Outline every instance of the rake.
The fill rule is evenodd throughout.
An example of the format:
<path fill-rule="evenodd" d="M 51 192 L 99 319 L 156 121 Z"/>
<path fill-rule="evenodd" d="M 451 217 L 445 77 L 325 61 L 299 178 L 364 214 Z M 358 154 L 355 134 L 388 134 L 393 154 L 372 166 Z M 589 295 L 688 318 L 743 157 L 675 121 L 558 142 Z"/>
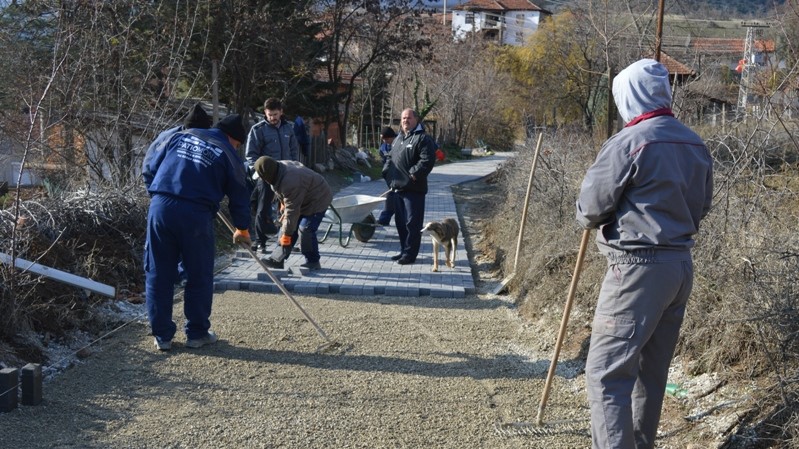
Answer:
<path fill-rule="evenodd" d="M 576 289 L 590 236 L 590 229 L 584 229 L 573 274 L 568 293 L 553 355 L 551 361 L 546 380 L 536 419 L 536 424 L 540 426 L 542 423 L 543 412 L 548 399 L 550 390 L 562 344 L 565 338 L 566 329 L 576 290 Z"/>
<path fill-rule="evenodd" d="M 538 157 L 543 137 L 543 133 L 539 133 L 528 182 L 519 231 L 513 269 L 512 273 L 504 278 L 491 294 L 501 294 L 507 287 L 507 286 L 515 277 L 521 251 L 521 247 L 527 219 L 529 204 Z"/>
<path fill-rule="evenodd" d="M 543 419 L 543 414 L 549 395 L 562 345 L 565 338 L 566 329 L 572 306 L 591 231 L 590 229 L 584 229 L 570 286 L 553 354 L 548 371 L 535 423 L 524 422 L 499 424 L 495 425 L 495 431 L 499 434 L 505 436 L 546 436 L 570 433 L 583 433 L 583 428 L 571 421 L 555 421 L 544 424 Z"/>
<path fill-rule="evenodd" d="M 241 242 L 240 247 L 246 250 L 249 254 L 262 268 L 270 278 L 281 291 L 304 316 L 309 323 L 313 326 L 319 335 L 326 342 L 317 348 L 317 352 L 329 352 L 337 349 L 342 348 L 342 344 L 338 342 L 331 340 L 326 333 L 316 322 L 311 316 L 289 292 L 279 278 L 273 274 L 269 268 L 257 255 L 252 249 L 245 244 Z M 224 223 L 231 232 L 235 232 L 235 229 L 229 220 L 223 215 L 221 211 L 217 211 L 217 215 Z"/>

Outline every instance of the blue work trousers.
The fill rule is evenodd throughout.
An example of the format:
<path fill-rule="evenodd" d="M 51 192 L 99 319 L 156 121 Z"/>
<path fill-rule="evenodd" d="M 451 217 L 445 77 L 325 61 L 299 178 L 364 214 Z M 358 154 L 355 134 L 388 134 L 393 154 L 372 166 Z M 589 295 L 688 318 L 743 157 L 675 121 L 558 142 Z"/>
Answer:
<path fill-rule="evenodd" d="M 424 225 L 425 199 L 425 193 L 398 191 L 393 194 L 394 202 L 395 223 L 398 231 L 400 242 L 402 258 L 411 261 L 415 261 L 418 255 L 421 243 L 421 231 Z"/>
<path fill-rule="evenodd" d="M 291 247 L 284 247 L 278 246 L 274 249 L 270 258 L 276 261 L 283 261 L 288 258 L 295 244 L 299 239 L 301 252 L 308 263 L 316 263 L 320 261 L 320 257 L 317 234 L 318 229 L 325 215 L 324 211 L 307 216 L 300 216 L 298 230 L 292 237 L 292 242 Z"/>
<path fill-rule="evenodd" d="M 181 258 L 186 278 L 184 297 L 185 332 L 188 339 L 199 339 L 207 335 L 210 324 L 213 290 L 213 273 L 215 253 L 215 238 L 213 226 L 214 212 L 206 206 L 165 195 L 158 194 L 152 197 L 148 215 L 144 261 L 146 288 L 146 305 L 152 334 L 164 341 L 171 341 L 176 333 L 176 325 L 172 319 L 174 288 L 177 275 L 176 267 Z"/>
<path fill-rule="evenodd" d="M 384 208 L 379 215 L 376 223 L 385 226 L 389 224 L 391 219 L 394 215 L 394 191 L 389 191 L 386 195 L 386 200 L 384 203 Z"/>

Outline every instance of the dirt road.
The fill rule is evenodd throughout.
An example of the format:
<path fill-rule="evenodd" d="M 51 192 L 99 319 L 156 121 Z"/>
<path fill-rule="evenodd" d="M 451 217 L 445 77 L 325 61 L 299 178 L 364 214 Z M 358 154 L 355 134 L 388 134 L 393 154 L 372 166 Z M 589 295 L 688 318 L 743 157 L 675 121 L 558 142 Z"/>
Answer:
<path fill-rule="evenodd" d="M 166 354 L 155 351 L 144 322 L 131 324 L 97 347 L 90 357 L 45 384 L 44 404 L 0 415 L 3 447 L 137 447 L 385 448 L 444 448 L 589 447 L 582 381 L 563 370 L 556 379 L 545 419 L 577 421 L 552 427 L 561 433 L 549 436 L 505 436 L 496 431 L 496 424 L 534 420 L 549 359 L 526 351 L 526 342 L 536 338 L 536 330 L 521 325 L 511 304 L 499 297 L 480 295 L 462 299 L 398 298 L 296 297 L 332 338 L 351 347 L 344 353 L 323 354 L 315 352 L 322 340 L 285 297 L 273 295 L 231 292 L 216 296 L 212 322 L 221 339 L 216 345 L 192 351 L 179 344 Z"/>
<path fill-rule="evenodd" d="M 215 296 L 212 326 L 220 336 L 218 344 L 196 350 L 183 348 L 180 332 L 172 352 L 156 352 L 143 315 L 90 348 L 88 356 L 44 384 L 44 404 L 0 414 L 0 447 L 53 448 L 235 448 L 590 448 L 588 417 L 580 360 L 561 360 L 544 417 L 549 425 L 543 428 L 513 425 L 534 422 L 551 354 L 535 349 L 553 345 L 556 322 L 547 331 L 522 323 L 510 298 L 481 293 L 464 298 L 398 297 L 295 296 L 332 339 L 343 344 L 345 351 L 327 353 L 316 351 L 323 341 L 295 307 L 282 295 L 230 291 Z M 487 213 L 474 207 L 491 202 L 479 187 L 459 205 L 467 244 L 477 236 L 472 224 Z M 473 259 L 472 265 L 482 278 L 489 270 Z M 176 303 L 175 316 L 181 328 L 182 303 Z M 478 289 L 489 293 L 494 285 L 480 281 Z"/>

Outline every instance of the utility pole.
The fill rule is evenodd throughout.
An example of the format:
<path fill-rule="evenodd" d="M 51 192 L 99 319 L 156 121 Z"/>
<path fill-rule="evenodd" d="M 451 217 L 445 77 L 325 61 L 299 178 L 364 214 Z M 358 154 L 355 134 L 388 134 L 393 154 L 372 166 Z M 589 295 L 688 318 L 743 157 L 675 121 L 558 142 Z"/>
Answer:
<path fill-rule="evenodd" d="M 442 24 L 445 25 L 446 25 L 447 7 L 447 2 L 448 1 L 444 0 L 443 5 L 443 13 Z"/>
<path fill-rule="evenodd" d="M 218 60 L 212 60 L 212 115 L 214 125 L 219 119 L 219 110 L 218 87 Z"/>
<path fill-rule="evenodd" d="M 658 10 L 657 25 L 656 33 L 655 50 L 654 59 L 659 62 L 661 58 L 662 34 L 663 30 L 663 15 L 664 17 L 665 0 L 659 0 Z"/>
<path fill-rule="evenodd" d="M 759 36 L 762 32 L 762 28 L 770 27 L 770 25 L 759 22 L 749 21 L 744 21 L 740 24 L 747 29 L 745 41 L 743 58 L 741 61 L 741 78 L 739 86 L 739 92 L 736 111 L 736 118 L 741 119 L 746 115 L 746 111 L 749 94 L 749 87 L 751 83 L 751 76 L 756 63 L 754 59 L 755 54 L 754 47 L 756 34 Z"/>

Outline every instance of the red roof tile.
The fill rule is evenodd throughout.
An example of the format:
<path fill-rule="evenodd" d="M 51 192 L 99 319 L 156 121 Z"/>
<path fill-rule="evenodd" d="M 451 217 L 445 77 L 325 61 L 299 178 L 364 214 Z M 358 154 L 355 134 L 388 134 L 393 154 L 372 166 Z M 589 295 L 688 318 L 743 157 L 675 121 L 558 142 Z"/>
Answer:
<path fill-rule="evenodd" d="M 661 55 L 660 62 L 667 68 L 670 75 L 685 75 L 690 76 L 695 75 L 695 71 L 691 68 L 680 62 L 674 58 L 665 53 L 661 51 Z"/>
<path fill-rule="evenodd" d="M 742 54 L 744 50 L 745 39 L 729 38 L 693 38 L 690 43 L 691 48 L 703 53 L 735 53 Z M 768 40 L 755 40 L 755 50 L 759 52 L 773 53 L 775 50 L 775 41 L 770 39 Z"/>
<path fill-rule="evenodd" d="M 517 10 L 538 11 L 547 12 L 547 11 L 528 0 L 472 0 L 452 8 L 458 10 L 483 10 L 496 11 Z"/>

